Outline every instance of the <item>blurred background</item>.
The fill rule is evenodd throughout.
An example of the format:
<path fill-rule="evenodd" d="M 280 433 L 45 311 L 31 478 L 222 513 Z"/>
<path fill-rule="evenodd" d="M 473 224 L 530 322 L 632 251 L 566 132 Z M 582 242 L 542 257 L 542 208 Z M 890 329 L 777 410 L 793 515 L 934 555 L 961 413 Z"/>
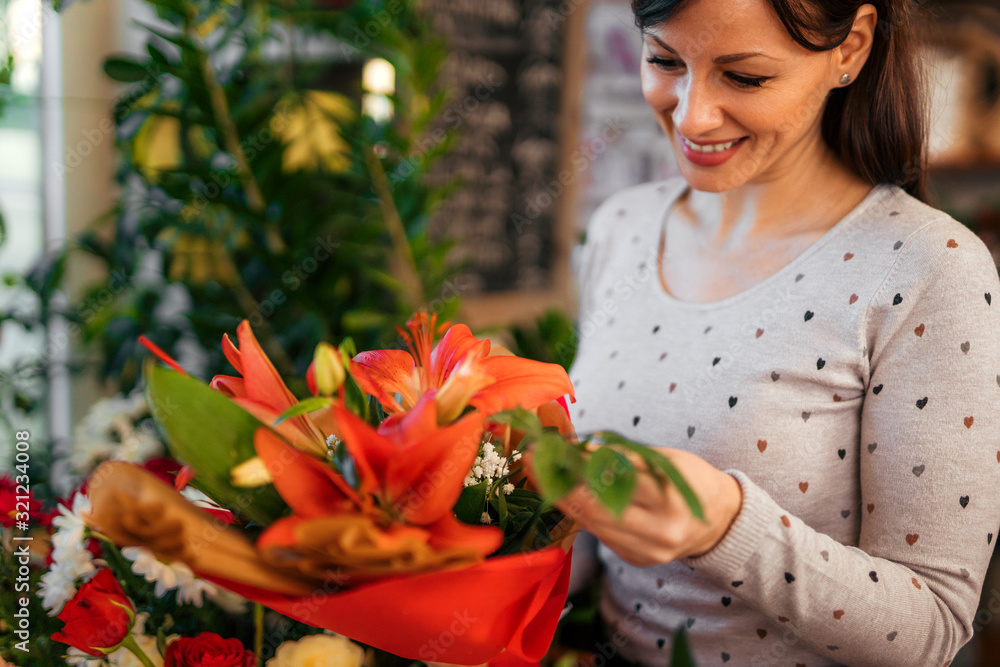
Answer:
<path fill-rule="evenodd" d="M 0 472 L 12 458 L 14 429 L 32 432 L 34 478 L 53 498 L 69 494 L 96 462 L 110 457 L 146 461 L 164 452 L 137 390 L 143 353 L 136 340 L 143 333 L 203 379 L 226 370 L 218 341 L 247 317 L 283 376 L 302 377 L 317 342 L 353 337 L 361 349 L 398 344 L 395 328 L 419 307 L 462 321 L 523 355 L 570 366 L 575 352 L 573 260 L 589 215 L 604 198 L 626 186 L 676 174 L 673 156 L 639 91 L 640 42 L 626 1 L 568 0 L 339 0 L 289 1 L 113 0 L 66 1 L 0 0 L 0 448 Z M 996 0 L 957 2 L 926 0 L 923 55 L 933 107 L 931 177 L 937 205 L 978 233 L 1000 263 L 1000 9 Z M 1000 574 L 993 570 L 984 588 L 976 635 L 953 665 L 1000 665 Z"/>

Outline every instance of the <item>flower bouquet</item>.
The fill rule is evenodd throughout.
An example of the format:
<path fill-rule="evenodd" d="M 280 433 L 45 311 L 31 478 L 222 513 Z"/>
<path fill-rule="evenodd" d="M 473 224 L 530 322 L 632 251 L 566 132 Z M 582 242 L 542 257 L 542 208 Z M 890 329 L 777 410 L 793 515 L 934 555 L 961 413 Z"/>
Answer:
<path fill-rule="evenodd" d="M 302 622 L 327 629 L 404 658 L 472 665 L 487 662 L 503 653 L 516 660 L 539 661 L 548 649 L 566 600 L 573 527 L 552 504 L 582 481 L 615 513 L 629 503 L 639 461 L 659 478 L 676 484 L 696 516 L 702 516 L 699 502 L 666 458 L 612 433 L 593 438 L 609 446 L 591 450 L 574 435 L 565 400 L 574 400 L 571 382 L 562 367 L 523 359 L 472 335 L 465 325 L 437 326 L 436 317 L 418 313 L 400 333 L 409 350 L 355 351 L 349 339 L 336 348 L 321 342 L 305 377 L 312 396 L 300 401 L 287 388 L 244 321 L 237 329 L 238 346 L 224 336 L 222 349 L 239 376 L 216 376 L 208 386 L 187 375 L 176 363 L 145 342 L 171 369 L 148 361 L 144 369 L 147 399 L 174 456 L 185 464 L 173 487 L 140 467 L 117 461 L 104 462 L 88 477 L 87 488 L 92 507 L 86 519 L 92 532 L 123 547 L 144 547 L 164 561 L 185 563 L 196 576 Z M 190 485 L 223 510 L 224 519 L 199 507 L 177 490 Z M 533 477 L 528 478 L 521 456 L 531 446 Z"/>

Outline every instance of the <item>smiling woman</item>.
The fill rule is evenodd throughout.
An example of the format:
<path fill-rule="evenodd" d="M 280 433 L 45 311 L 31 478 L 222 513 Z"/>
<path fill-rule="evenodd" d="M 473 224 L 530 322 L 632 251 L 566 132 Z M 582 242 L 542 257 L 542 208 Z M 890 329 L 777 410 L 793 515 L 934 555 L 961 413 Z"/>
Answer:
<path fill-rule="evenodd" d="M 908 193 L 926 201 L 923 144 L 924 118 L 907 2 L 880 2 L 875 5 L 856 2 L 793 3 L 787 0 L 692 3 L 665 1 L 632 3 L 644 39 L 643 92 L 678 154 L 681 171 L 697 190 L 723 191 L 815 159 L 817 152 L 839 158 L 842 177 L 853 176 L 873 183 L 898 182 Z M 700 173 L 693 166 L 716 167 L 739 155 L 726 169 Z"/>
<path fill-rule="evenodd" d="M 924 113 L 909 0 L 632 0 L 643 43 L 642 92 L 675 153 L 681 177 L 632 187 L 610 197 L 593 213 L 580 263 L 580 342 L 570 375 L 578 392 L 572 416 L 579 433 L 611 429 L 665 450 L 702 500 L 707 521 L 695 521 L 675 493 L 639 492 L 619 521 L 579 490 L 559 505 L 596 539 L 576 541 L 574 566 L 578 583 L 598 561 L 605 570 L 600 609 L 607 635 L 619 649 L 611 662 L 663 665 L 678 627 L 685 627 L 698 665 L 948 665 L 969 638 L 1000 519 L 1000 422 L 994 417 L 1000 358 L 1000 320 L 991 307 L 1000 285 L 991 252 L 971 230 L 925 202 Z"/>

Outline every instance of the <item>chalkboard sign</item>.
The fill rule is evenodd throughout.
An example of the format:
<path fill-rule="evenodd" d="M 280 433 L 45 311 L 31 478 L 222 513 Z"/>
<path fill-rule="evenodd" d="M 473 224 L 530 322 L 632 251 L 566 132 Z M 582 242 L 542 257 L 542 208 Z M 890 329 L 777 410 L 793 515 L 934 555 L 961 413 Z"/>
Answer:
<path fill-rule="evenodd" d="M 448 237 L 456 242 L 456 259 L 467 266 L 458 280 L 464 297 L 514 291 L 540 292 L 553 289 L 561 280 L 555 274 L 559 269 L 559 216 L 569 191 L 565 177 L 560 181 L 567 137 L 563 121 L 565 37 L 575 5 L 567 0 L 428 0 L 425 5 L 437 33 L 443 34 L 451 50 L 439 83 L 453 93 L 438 122 L 444 129 L 459 129 L 459 141 L 450 153 L 436 163 L 430 178 L 433 183 L 445 183 L 460 175 L 463 184 L 435 214 L 429 227 L 434 238 Z"/>

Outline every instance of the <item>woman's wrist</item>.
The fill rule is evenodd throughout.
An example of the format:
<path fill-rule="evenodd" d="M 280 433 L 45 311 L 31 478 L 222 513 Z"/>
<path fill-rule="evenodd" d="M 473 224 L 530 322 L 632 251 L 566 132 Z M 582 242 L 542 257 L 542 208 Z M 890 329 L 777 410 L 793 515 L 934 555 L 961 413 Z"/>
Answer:
<path fill-rule="evenodd" d="M 697 552 L 688 555 L 687 557 L 696 558 L 703 556 L 712 550 L 725 538 L 740 512 L 743 499 L 742 489 L 737 479 L 727 473 L 722 473 L 724 478 L 722 486 L 723 490 L 718 496 L 716 510 L 717 517 L 708 533 L 705 543 L 699 546 Z"/>

